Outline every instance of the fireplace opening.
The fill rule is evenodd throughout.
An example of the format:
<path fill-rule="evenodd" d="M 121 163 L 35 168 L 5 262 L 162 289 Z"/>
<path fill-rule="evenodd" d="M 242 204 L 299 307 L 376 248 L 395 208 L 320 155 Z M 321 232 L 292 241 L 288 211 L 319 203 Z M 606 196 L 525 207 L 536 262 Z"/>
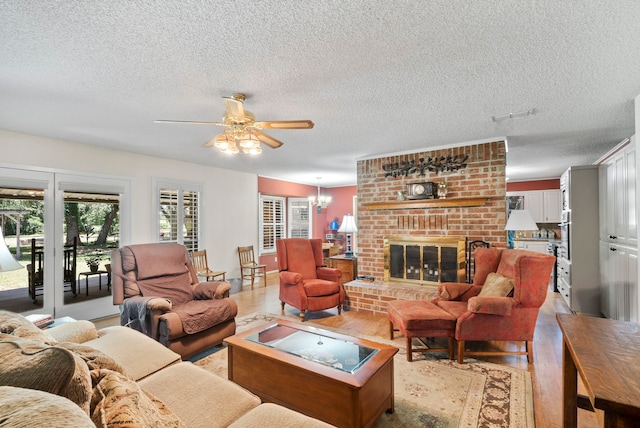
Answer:
<path fill-rule="evenodd" d="M 464 282 L 466 269 L 465 238 L 453 237 L 389 237 L 384 239 L 385 245 L 384 251 L 385 259 L 384 281 L 391 281 L 409 282 L 424 285 L 436 285 L 442 282 Z"/>

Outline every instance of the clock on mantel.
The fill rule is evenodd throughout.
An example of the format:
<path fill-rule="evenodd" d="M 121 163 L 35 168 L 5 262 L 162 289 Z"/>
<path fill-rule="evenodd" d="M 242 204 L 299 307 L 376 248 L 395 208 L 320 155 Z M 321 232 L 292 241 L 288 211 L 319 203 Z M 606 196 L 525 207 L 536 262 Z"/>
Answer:
<path fill-rule="evenodd" d="M 436 184 L 432 182 L 421 182 L 417 183 L 413 183 L 407 184 L 407 198 L 411 200 L 430 199 L 435 198 L 436 194 Z"/>

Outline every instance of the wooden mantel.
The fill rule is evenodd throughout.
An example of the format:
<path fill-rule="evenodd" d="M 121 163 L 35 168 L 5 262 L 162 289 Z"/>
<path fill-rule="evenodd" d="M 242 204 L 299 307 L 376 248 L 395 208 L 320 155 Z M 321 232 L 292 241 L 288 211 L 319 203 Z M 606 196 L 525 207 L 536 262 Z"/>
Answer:
<path fill-rule="evenodd" d="M 410 200 L 400 201 L 363 203 L 364 210 L 370 211 L 375 210 L 413 209 L 445 208 L 460 207 L 485 206 L 487 202 L 487 198 L 457 198 L 435 199 Z"/>

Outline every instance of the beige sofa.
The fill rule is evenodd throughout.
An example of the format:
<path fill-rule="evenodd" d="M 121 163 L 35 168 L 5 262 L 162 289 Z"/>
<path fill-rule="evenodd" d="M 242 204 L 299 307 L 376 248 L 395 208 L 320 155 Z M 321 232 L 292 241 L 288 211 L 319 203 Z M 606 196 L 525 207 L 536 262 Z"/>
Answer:
<path fill-rule="evenodd" d="M 189 362 L 182 361 L 179 355 L 143 334 L 126 327 L 109 327 L 96 331 L 95 326 L 87 321 L 79 321 L 40 331 L 20 315 L 0 310 L 0 419 L 4 426 L 48 426 L 101 427 L 105 426 L 214 427 L 329 427 L 326 423 L 274 404 L 262 403 L 258 397 L 230 381 L 215 375 Z"/>

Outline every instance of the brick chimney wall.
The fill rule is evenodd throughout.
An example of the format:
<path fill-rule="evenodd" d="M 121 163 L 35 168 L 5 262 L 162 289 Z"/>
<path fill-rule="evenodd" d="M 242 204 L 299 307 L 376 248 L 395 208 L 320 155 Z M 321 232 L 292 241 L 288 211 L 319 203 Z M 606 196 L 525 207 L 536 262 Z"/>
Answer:
<path fill-rule="evenodd" d="M 488 143 L 362 160 L 357 163 L 358 182 L 357 189 L 358 202 L 357 227 L 358 275 L 371 275 L 377 280 L 382 280 L 384 272 L 384 261 L 383 240 L 385 236 L 466 237 L 469 241 L 480 240 L 489 242 L 491 246 L 506 247 L 507 239 L 504 229 L 506 222 L 506 188 L 505 177 L 506 153 L 504 140 Z M 398 201 L 398 192 L 407 189 L 407 184 L 421 182 L 443 183 L 447 183 L 447 199 L 464 198 L 482 198 L 486 200 L 485 206 L 414 209 L 399 208 L 367 210 L 366 204 Z M 455 171 L 443 172 L 426 171 L 424 176 L 414 173 L 393 177 L 385 177 L 386 171 L 382 168 L 398 163 L 413 161 L 417 163 L 421 159 L 448 157 L 461 159 L 466 156 L 466 166 Z"/>

